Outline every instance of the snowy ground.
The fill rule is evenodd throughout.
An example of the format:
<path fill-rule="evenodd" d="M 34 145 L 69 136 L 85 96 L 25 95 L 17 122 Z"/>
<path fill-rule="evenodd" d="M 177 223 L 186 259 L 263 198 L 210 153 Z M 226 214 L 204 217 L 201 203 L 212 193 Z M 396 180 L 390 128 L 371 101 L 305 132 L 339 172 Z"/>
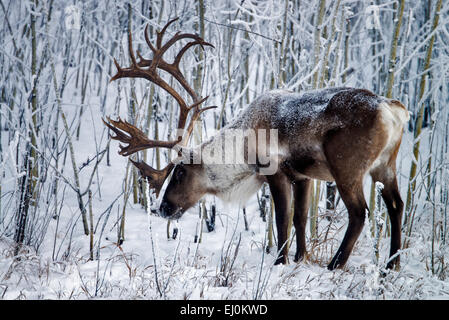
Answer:
<path fill-rule="evenodd" d="M 199 244 L 193 243 L 195 227 L 197 221 L 196 214 L 189 214 L 179 223 L 180 233 L 177 240 L 166 241 L 165 230 L 166 222 L 157 217 L 148 217 L 140 209 L 129 210 L 126 229 L 126 240 L 120 248 L 114 244 L 114 230 L 104 236 L 99 261 L 88 261 L 87 237 L 80 235 L 73 238 L 71 255 L 62 261 L 51 261 L 50 251 L 43 250 L 39 255 L 25 249 L 18 260 L 13 259 L 10 240 L 2 239 L 0 250 L 2 257 L 0 264 L 0 295 L 5 299 L 83 299 L 92 298 L 123 299 L 330 299 L 447 299 L 449 295 L 449 283 L 432 276 L 427 269 L 423 258 L 426 254 L 427 244 L 414 243 L 409 251 L 402 254 L 402 269 L 398 272 L 393 271 L 380 278 L 379 268 L 371 262 L 370 240 L 366 235 L 362 236 L 345 270 L 329 271 L 324 267 L 331 256 L 328 250 L 329 244 L 316 247 L 311 261 L 280 266 L 273 266 L 274 254 L 264 255 L 262 250 L 264 227 L 256 213 L 250 215 L 250 231 L 244 231 L 242 220 L 236 214 L 221 212 L 224 227 L 219 221 L 215 232 L 203 234 L 203 241 Z M 387 241 L 382 241 L 382 260 L 387 252 Z M 151 223 L 154 254 L 147 224 Z M 222 258 L 228 258 L 228 264 L 221 262 Z M 237 243 L 240 238 L 240 244 L 236 253 Z M 295 251 L 291 249 L 290 260 Z M 235 265 L 231 265 L 235 256 Z"/>
<path fill-rule="evenodd" d="M 412 238 L 410 248 L 401 254 L 401 271 L 389 271 L 386 275 L 373 261 L 372 239 L 366 226 L 344 270 L 328 271 L 326 266 L 340 243 L 347 223 L 347 213 L 341 204 L 330 222 L 323 217 L 320 222 L 320 239 L 312 243 L 308 238 L 309 259 L 298 264 L 293 262 L 295 244 L 290 248 L 289 265 L 274 266 L 275 248 L 268 254 L 264 253 L 266 223 L 260 219 L 256 197 L 252 198 L 247 208 L 249 230 L 245 231 L 242 211 L 235 207 L 222 204 L 218 199 L 207 199 L 217 205 L 216 229 L 209 233 L 204 226 L 201 243 L 193 242 L 200 221 L 197 208 L 190 209 L 178 223 L 179 233 L 176 240 L 166 240 L 166 220 L 156 216 L 148 216 L 141 206 L 129 203 L 126 213 L 125 240 L 121 246 L 116 245 L 118 216 L 123 204 L 122 182 L 126 166 L 126 159 L 116 154 L 117 143 L 113 142 L 110 168 L 103 161 L 99 168 L 100 194 L 94 189 L 93 213 L 96 226 L 95 239 L 95 253 L 99 247 L 99 260 L 89 261 L 89 238 L 83 234 L 75 197 L 68 190 L 58 227 L 57 220 L 51 220 L 45 240 L 37 254 L 30 248 L 24 248 L 18 259 L 14 259 L 12 241 L 4 237 L 0 239 L 0 296 L 4 299 L 88 299 L 92 298 L 115 299 L 449 299 L 449 282 L 440 280 L 429 271 L 428 260 L 430 244 L 417 232 Z M 81 139 L 76 144 L 78 162 L 83 161 L 96 153 L 94 143 L 87 143 L 95 134 L 98 138 L 102 129 L 95 101 L 91 101 L 92 114 L 86 116 Z M 389 248 L 389 237 L 381 239 L 380 258 L 381 265 L 386 261 Z M 81 185 L 89 176 L 89 170 L 83 170 Z M 111 211 L 106 210 L 117 197 Z M 439 253 L 442 258 L 448 255 L 447 251 Z M 406 147 L 410 140 L 408 136 L 404 143 Z M 404 173 L 409 170 L 398 165 Z"/>

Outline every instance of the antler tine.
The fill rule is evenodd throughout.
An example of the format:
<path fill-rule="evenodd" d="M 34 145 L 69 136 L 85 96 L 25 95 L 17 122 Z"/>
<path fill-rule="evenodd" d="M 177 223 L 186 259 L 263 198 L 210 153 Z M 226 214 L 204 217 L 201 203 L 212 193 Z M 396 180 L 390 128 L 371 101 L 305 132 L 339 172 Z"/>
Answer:
<path fill-rule="evenodd" d="M 125 134 L 121 131 L 116 128 L 112 125 L 107 122 L 103 119 L 102 118 L 103 123 L 117 135 L 115 136 L 110 135 L 110 138 L 116 140 L 123 141 L 123 142 L 127 141 L 130 137 Z M 107 117 L 108 121 L 113 122 L 109 117 Z M 118 122 L 122 121 L 121 120 L 119 117 Z"/>
<path fill-rule="evenodd" d="M 149 60 L 145 59 L 138 53 L 140 60 L 137 66 L 144 67 L 148 67 L 152 72 L 156 72 L 157 67 L 171 74 L 182 86 L 188 93 L 195 102 L 199 100 L 199 98 L 194 91 L 189 85 L 182 74 L 179 69 L 179 64 L 182 57 L 187 50 L 194 45 L 201 45 L 203 49 L 205 45 L 213 47 L 213 45 L 205 41 L 199 36 L 195 34 L 177 32 L 174 36 L 163 45 L 162 44 L 162 40 L 168 27 L 174 22 L 178 20 L 178 17 L 169 21 L 160 32 L 157 32 L 156 49 L 152 44 L 149 38 L 148 30 L 149 24 L 145 27 L 144 35 L 146 43 L 149 46 L 153 53 L 153 59 Z M 189 38 L 195 40 L 185 45 L 176 56 L 173 63 L 170 64 L 163 60 L 163 56 L 168 49 L 173 46 L 174 43 L 185 38 Z"/>
<path fill-rule="evenodd" d="M 173 46 L 173 44 L 180 40 L 188 38 L 195 40 L 199 44 L 207 44 L 205 45 L 209 44 L 202 39 L 202 38 L 197 35 L 188 33 L 183 33 L 177 32 L 172 38 L 165 43 L 162 47 L 158 49 L 153 58 L 153 61 L 157 62 L 161 60 L 163 55 L 169 48 Z M 185 46 L 189 47 L 185 50 L 181 50 L 181 57 L 187 49 L 191 47 L 190 43 L 189 43 Z M 155 67 L 158 66 L 156 62 Z"/>
<path fill-rule="evenodd" d="M 147 24 L 144 31 L 144 35 L 147 45 L 149 46 L 153 53 L 155 53 L 157 51 L 154 47 L 150 41 L 148 33 L 148 30 L 149 24 Z"/>
<path fill-rule="evenodd" d="M 176 79 L 192 98 L 195 103 L 200 99 L 195 92 L 188 83 L 184 76 L 180 70 L 179 65 L 181 59 L 187 50 L 194 45 L 200 44 L 198 45 L 204 46 L 202 45 L 214 46 L 204 41 L 201 37 L 193 34 L 182 34 L 178 33 L 164 44 L 160 50 L 154 55 L 150 68 L 154 70 L 157 68 L 161 69 L 169 73 Z M 187 38 L 195 39 L 195 41 L 190 42 L 185 45 L 176 56 L 172 64 L 167 63 L 163 58 L 163 54 L 175 43 L 180 40 Z"/>
<path fill-rule="evenodd" d="M 201 114 L 205 111 L 212 109 L 217 108 L 217 106 L 207 106 L 209 107 L 201 108 L 196 108 L 194 113 L 191 118 L 191 120 L 180 143 L 182 145 L 186 146 L 192 134 L 195 122 L 196 122 Z M 204 98 L 200 103 L 204 102 Z"/>
<path fill-rule="evenodd" d="M 186 51 L 191 47 L 195 45 L 200 45 L 204 51 L 204 45 L 210 46 L 214 48 L 214 46 L 213 45 L 209 43 L 204 41 L 202 38 L 198 37 L 199 39 L 200 40 L 193 41 L 186 44 L 179 52 L 176 56 L 173 63 L 172 64 L 177 67 L 179 68 L 179 64 L 181 59 Z"/>
<path fill-rule="evenodd" d="M 146 177 L 151 187 L 155 189 L 156 195 L 157 197 L 161 189 L 165 180 L 170 173 L 174 166 L 174 165 L 171 161 L 167 166 L 160 170 L 156 170 L 143 161 L 136 161 L 129 159 L 133 164 L 133 165 L 137 167 L 143 177 Z"/>
<path fill-rule="evenodd" d="M 121 76 L 121 71 L 122 69 L 119 64 L 115 58 L 113 58 L 113 61 L 117 69 L 117 73 L 112 77 L 111 76 L 110 82 L 114 81 L 121 77 L 120 74 Z"/>
<path fill-rule="evenodd" d="M 130 29 L 128 31 L 128 44 L 129 54 L 132 62 L 132 66 L 135 68 L 138 68 L 136 60 L 134 53 L 132 41 L 132 33 Z"/>
<path fill-rule="evenodd" d="M 191 105 L 190 107 L 189 105 L 189 110 L 190 110 L 197 107 L 209 98 L 209 96 L 207 96 L 205 97 Z"/>
<path fill-rule="evenodd" d="M 179 17 L 178 17 L 169 21 L 163 28 L 160 32 L 156 31 L 157 35 L 157 41 L 156 46 L 157 44 L 157 49 L 160 49 L 161 47 L 163 37 L 167 29 L 171 24 L 179 19 Z"/>
<path fill-rule="evenodd" d="M 108 123 L 103 118 L 102 120 L 106 126 L 115 132 L 116 136 L 111 136 L 111 139 L 117 140 L 128 144 L 128 146 L 119 145 L 120 149 L 119 154 L 124 156 L 128 156 L 138 151 L 150 148 L 158 147 L 167 148 L 172 148 L 182 140 L 179 137 L 177 140 L 171 141 L 152 140 L 147 137 L 142 131 L 130 123 L 119 118 L 117 121 L 111 119 L 107 117 Z"/>
<path fill-rule="evenodd" d="M 177 55 L 174 61 L 173 65 L 179 65 L 179 61 L 180 61 L 183 55 L 191 46 L 199 44 L 204 49 L 203 45 L 214 47 L 213 45 L 205 41 L 200 37 L 194 34 L 183 34 L 183 37 L 178 39 L 174 40 L 172 44 L 168 45 L 164 52 L 175 42 L 183 38 L 191 38 L 196 40 L 189 43 L 184 47 L 181 50 Z M 158 50 L 154 47 L 149 38 L 148 31 L 149 24 L 147 24 L 145 28 L 144 33 L 145 39 L 147 44 L 155 54 Z M 170 24 L 178 19 L 173 19 L 175 20 L 170 21 L 158 35 L 158 40 L 157 48 L 161 50 L 161 43 L 163 34 L 169 25 Z M 151 62 L 151 60 L 147 60 L 140 57 L 143 60 Z M 146 66 L 150 66 L 152 63 L 145 65 Z M 179 36 L 179 31 L 175 36 Z M 173 40 L 174 36 L 173 38 L 170 40 Z"/>

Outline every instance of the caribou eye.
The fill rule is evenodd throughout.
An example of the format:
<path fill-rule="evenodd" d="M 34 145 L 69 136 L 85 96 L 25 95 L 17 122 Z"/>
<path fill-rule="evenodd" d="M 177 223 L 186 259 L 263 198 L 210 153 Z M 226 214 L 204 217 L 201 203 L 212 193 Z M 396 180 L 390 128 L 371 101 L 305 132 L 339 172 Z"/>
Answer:
<path fill-rule="evenodd" d="M 175 173 L 175 179 L 178 181 L 180 181 L 184 175 L 185 173 L 185 169 L 181 167 L 179 167 L 177 171 Z"/>

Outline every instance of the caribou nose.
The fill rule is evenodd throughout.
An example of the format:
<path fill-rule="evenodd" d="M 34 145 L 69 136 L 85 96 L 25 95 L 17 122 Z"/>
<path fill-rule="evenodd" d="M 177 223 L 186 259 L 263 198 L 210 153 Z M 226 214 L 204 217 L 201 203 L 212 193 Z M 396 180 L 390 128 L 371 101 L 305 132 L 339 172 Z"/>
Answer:
<path fill-rule="evenodd" d="M 169 215 L 169 211 L 170 205 L 165 201 L 164 201 L 160 204 L 159 211 L 159 215 L 164 218 L 165 218 Z"/>

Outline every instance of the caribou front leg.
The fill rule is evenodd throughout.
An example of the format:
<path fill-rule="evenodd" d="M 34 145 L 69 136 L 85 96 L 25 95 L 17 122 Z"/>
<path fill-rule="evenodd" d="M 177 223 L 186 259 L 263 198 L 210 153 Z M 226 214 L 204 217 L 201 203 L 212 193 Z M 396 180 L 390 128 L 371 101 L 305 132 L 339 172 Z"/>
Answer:
<path fill-rule="evenodd" d="M 288 248 L 287 244 L 288 238 L 288 228 L 289 216 L 291 212 L 291 183 L 287 177 L 282 171 L 279 171 L 275 174 L 266 177 L 269 185 L 271 194 L 274 202 L 276 225 L 278 237 L 278 249 L 279 255 L 275 263 L 276 264 L 286 264 L 288 260 Z"/>
<path fill-rule="evenodd" d="M 295 256 L 295 262 L 298 262 L 305 258 L 306 254 L 306 243 L 305 238 L 308 213 L 309 208 L 310 204 L 312 185 L 312 181 L 309 179 L 305 179 L 297 181 L 293 184 L 294 202 L 294 215 L 293 220 L 296 231 L 297 250 Z"/>

